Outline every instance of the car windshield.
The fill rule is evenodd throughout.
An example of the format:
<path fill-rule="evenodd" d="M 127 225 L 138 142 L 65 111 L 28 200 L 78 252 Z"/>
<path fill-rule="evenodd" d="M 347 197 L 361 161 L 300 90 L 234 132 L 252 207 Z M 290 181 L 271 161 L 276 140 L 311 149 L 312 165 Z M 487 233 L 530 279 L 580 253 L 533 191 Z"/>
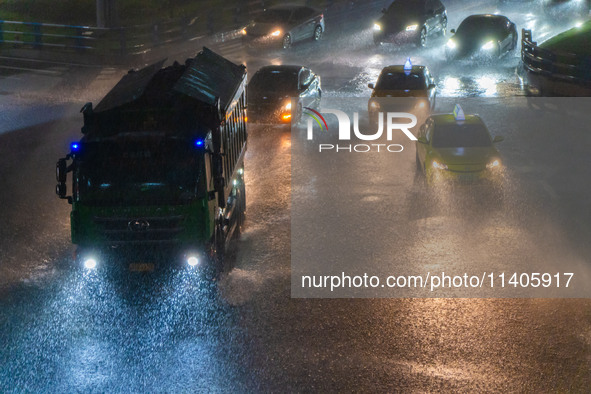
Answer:
<path fill-rule="evenodd" d="M 288 22 L 291 15 L 292 11 L 288 9 L 269 9 L 264 12 L 256 18 L 255 17 L 255 22 L 264 23 L 283 23 Z"/>
<path fill-rule="evenodd" d="M 406 73 L 394 72 L 381 73 L 376 85 L 376 89 L 383 90 L 422 90 L 426 89 L 426 85 L 424 75 L 420 74 L 412 74 L 406 75 Z"/>
<path fill-rule="evenodd" d="M 152 142 L 128 141 L 89 143 L 83 145 L 76 174 L 79 200 L 89 204 L 118 205 L 130 203 L 151 204 L 165 203 L 174 204 L 187 203 L 203 194 L 199 189 L 200 153 L 188 141 L 167 140 L 157 143 Z"/>
<path fill-rule="evenodd" d="M 263 91 L 276 91 L 281 92 L 297 90 L 298 80 L 298 72 L 290 70 L 289 71 L 283 70 L 272 70 L 270 71 L 258 72 L 255 74 L 250 82 L 249 86 L 256 90 Z"/>
<path fill-rule="evenodd" d="M 476 147 L 487 147 L 492 145 L 491 139 L 489 133 L 484 124 L 450 124 L 438 125 L 434 130 L 432 144 L 433 147 L 438 148 Z"/>
<path fill-rule="evenodd" d="M 506 22 L 502 19 L 490 17 L 469 17 L 464 20 L 460 25 L 457 30 L 456 34 L 464 36 L 469 37 L 476 35 L 496 33 L 503 31 Z"/>
<path fill-rule="evenodd" d="M 425 0 L 395 0 L 386 11 L 387 14 L 401 16 L 415 16 L 419 15 L 423 13 L 425 9 Z"/>

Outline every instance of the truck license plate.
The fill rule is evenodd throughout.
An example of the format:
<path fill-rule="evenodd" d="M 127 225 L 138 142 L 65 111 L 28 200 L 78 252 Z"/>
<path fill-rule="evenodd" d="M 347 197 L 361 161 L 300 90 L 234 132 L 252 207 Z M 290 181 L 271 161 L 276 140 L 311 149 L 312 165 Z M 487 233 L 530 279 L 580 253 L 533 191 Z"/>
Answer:
<path fill-rule="evenodd" d="M 149 272 L 154 271 L 154 264 L 152 263 L 130 263 L 129 266 L 129 270 L 135 272 Z"/>

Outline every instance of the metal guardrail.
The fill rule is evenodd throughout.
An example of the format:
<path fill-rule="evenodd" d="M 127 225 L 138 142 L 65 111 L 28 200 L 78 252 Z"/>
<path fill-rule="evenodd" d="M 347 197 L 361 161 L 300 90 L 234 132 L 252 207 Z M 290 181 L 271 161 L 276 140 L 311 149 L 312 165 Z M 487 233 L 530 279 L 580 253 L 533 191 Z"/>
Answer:
<path fill-rule="evenodd" d="M 150 57 L 149 52 L 156 53 L 158 48 L 163 48 L 167 45 L 202 38 L 206 36 L 215 41 L 227 41 L 239 37 L 240 29 L 266 8 L 275 4 L 280 4 L 281 0 L 241 0 L 240 2 L 232 3 L 221 9 L 212 9 L 195 18 L 179 18 L 165 22 L 116 28 L 105 28 L 0 20 L 0 52 L 4 56 L 29 57 L 61 60 L 65 57 L 74 62 L 111 63 L 131 63 L 138 58 Z M 360 12 L 372 12 L 386 5 L 390 0 L 376 0 L 371 2 L 362 0 L 305 0 L 306 4 L 322 9 L 327 12 L 327 21 L 332 21 L 336 24 L 340 23 L 342 15 L 348 15 L 354 9 Z"/>
<path fill-rule="evenodd" d="M 522 43 L 521 56 L 524 67 L 530 73 L 555 79 L 560 81 L 572 83 L 587 87 L 591 87 L 591 56 L 564 52 L 556 52 L 539 47 L 535 41 L 532 41 L 532 35 L 531 30 L 522 29 Z"/>
<path fill-rule="evenodd" d="M 84 26 L 76 26 L 0 20 L 0 50 L 21 49 L 48 50 L 54 52 L 68 52 L 89 54 L 107 58 L 141 54 L 162 45 L 183 41 L 199 35 L 205 34 L 205 27 L 203 23 L 199 23 L 197 19 L 184 18 L 161 23 L 118 28 L 103 28 Z"/>

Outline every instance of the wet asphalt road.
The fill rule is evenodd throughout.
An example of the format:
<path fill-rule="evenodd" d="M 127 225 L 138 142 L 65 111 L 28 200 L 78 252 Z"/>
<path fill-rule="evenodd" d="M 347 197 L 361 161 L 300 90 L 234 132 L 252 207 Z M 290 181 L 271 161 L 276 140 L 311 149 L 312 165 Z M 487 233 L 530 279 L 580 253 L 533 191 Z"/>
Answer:
<path fill-rule="evenodd" d="M 3 132 L 0 136 L 0 178 L 4 186 L 0 199 L 0 359 L 0 390 L 4 392 L 131 392 L 374 391 L 457 392 L 494 391 L 546 392 L 551 391 L 587 392 L 591 386 L 591 301 L 578 299 L 291 299 L 290 239 L 291 235 L 291 134 L 288 128 L 273 126 L 251 127 L 246 168 L 248 222 L 242 237 L 234 244 L 233 269 L 214 284 L 190 272 L 176 272 L 169 275 L 125 278 L 88 274 L 72 266 L 67 203 L 54 196 L 54 161 L 66 153 L 70 141 L 79 138 L 79 109 L 85 101 L 97 101 L 117 81 L 120 70 L 55 70 L 57 74 L 37 80 L 29 74 L 12 74 L 2 80 Z M 525 199 L 546 222 L 556 225 L 536 232 L 525 249 L 522 242 L 499 244 L 506 256 L 526 256 L 528 248 L 538 257 L 560 236 L 576 246 L 571 253 L 583 259 L 588 255 L 587 236 L 591 221 L 588 214 L 589 188 L 582 180 L 588 169 L 585 148 L 589 141 L 584 133 L 572 135 L 558 156 L 564 165 L 553 173 L 547 157 L 553 157 L 557 134 L 538 136 L 530 129 L 526 135 L 510 136 L 500 148 L 520 180 L 529 178 L 531 183 L 519 187 L 540 193 Z M 289 53 L 248 54 L 231 42 L 219 44 L 219 50 L 233 60 L 244 60 L 251 70 L 270 62 L 305 63 L 322 76 L 325 92 L 330 97 L 367 96 L 366 83 L 374 81 L 382 66 L 404 60 L 407 54 L 393 48 L 376 48 L 368 41 L 370 32 L 360 28 L 353 34 L 328 32 L 319 49 L 305 42 Z M 428 49 L 414 53 L 432 68 L 443 96 L 498 96 L 523 94 L 515 69 L 516 55 L 496 65 L 448 67 L 435 42 Z M 456 27 L 463 13 L 489 12 L 494 6 L 472 3 L 468 5 L 449 5 L 450 27 Z M 545 33 L 542 17 L 529 16 L 526 4 L 511 17 L 520 25 L 528 20 Z M 412 151 L 401 158 L 404 162 L 397 178 L 402 184 L 414 176 Z M 403 201 L 398 220 L 403 223 L 417 220 L 412 200 Z M 526 236 L 531 227 L 515 226 L 517 235 Z M 450 232 L 460 231 L 461 221 L 451 221 Z M 568 172 L 566 159 L 578 165 Z M 383 249 L 398 247 L 394 241 Z M 452 17 L 453 6 L 460 14 Z"/>

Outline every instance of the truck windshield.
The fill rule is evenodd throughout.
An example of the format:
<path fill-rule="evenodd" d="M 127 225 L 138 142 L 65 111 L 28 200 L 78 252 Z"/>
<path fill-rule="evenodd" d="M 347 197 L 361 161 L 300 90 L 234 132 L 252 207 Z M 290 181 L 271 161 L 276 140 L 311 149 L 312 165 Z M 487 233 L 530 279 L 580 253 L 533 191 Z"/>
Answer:
<path fill-rule="evenodd" d="M 185 204 L 203 195 L 204 182 L 200 182 L 201 166 L 204 151 L 195 149 L 188 141 L 162 140 L 158 142 L 150 141 L 127 141 L 86 143 L 79 157 L 77 169 L 77 195 L 79 200 L 91 205 L 160 204 Z"/>

